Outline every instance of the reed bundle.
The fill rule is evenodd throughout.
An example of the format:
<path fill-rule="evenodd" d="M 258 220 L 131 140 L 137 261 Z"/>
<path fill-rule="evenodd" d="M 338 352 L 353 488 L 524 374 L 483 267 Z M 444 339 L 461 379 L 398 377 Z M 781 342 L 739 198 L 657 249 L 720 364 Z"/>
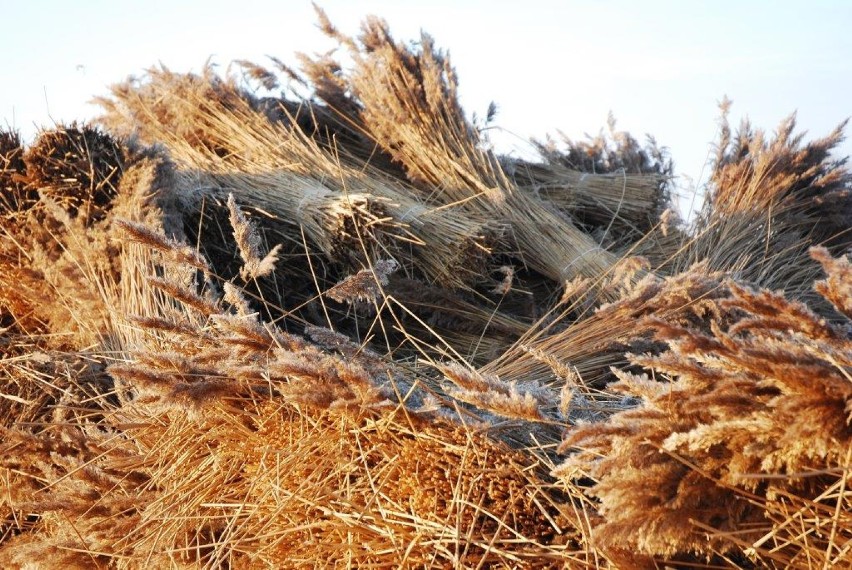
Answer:
<path fill-rule="evenodd" d="M 23 159 L 24 150 L 18 133 L 13 131 L 0 130 L 0 212 L 16 211 L 25 208 L 38 197 L 26 190 L 20 176 L 25 170 Z"/>
<path fill-rule="evenodd" d="M 424 34 L 416 50 L 394 41 L 384 21 L 368 18 L 357 41 L 339 33 L 320 10 L 322 26 L 326 33 L 346 47 L 355 64 L 350 74 L 340 74 L 341 65 L 331 60 L 311 61 L 306 70 L 312 83 L 324 87 L 316 93 L 333 109 L 358 109 L 358 116 L 347 116 L 348 121 L 356 125 L 397 162 L 403 165 L 408 176 L 419 188 L 424 200 L 463 208 L 465 212 L 505 219 L 511 227 L 518 253 L 525 264 L 561 284 L 578 276 L 597 278 L 612 267 L 616 259 L 566 217 L 534 197 L 519 191 L 504 173 L 495 155 L 484 149 L 478 134 L 465 118 L 457 97 L 457 78 L 447 56 L 435 48 L 433 40 Z"/>
<path fill-rule="evenodd" d="M 312 98 L 258 98 L 207 68 L 199 76 L 154 69 L 143 79 L 118 85 L 104 102 L 106 131 L 73 125 L 45 132 L 27 149 L 13 133 L 0 133 L 0 568 L 456 567 L 461 568 L 847 568 L 852 560 L 852 277 L 848 170 L 829 155 L 841 132 L 806 144 L 787 120 L 773 139 L 744 125 L 734 142 L 725 120 L 708 201 L 691 234 L 666 210 L 669 163 L 663 152 L 616 131 L 562 149 L 541 144 L 542 165 L 497 158 L 459 107 L 455 72 L 428 36 L 417 47 L 396 43 L 381 20 L 368 19 L 358 40 L 339 34 L 323 15 L 320 24 L 353 58 L 347 69 L 332 55 L 301 59 L 305 80 L 275 59 L 276 66 L 313 92 Z M 243 61 L 243 72 L 269 90 L 278 76 Z"/>
<path fill-rule="evenodd" d="M 654 223 L 661 204 L 660 189 L 665 180 L 664 176 L 654 173 L 642 174 L 624 172 L 603 174 L 581 172 L 558 164 L 515 161 L 504 163 L 504 168 L 512 173 L 513 179 L 520 189 L 545 199 L 563 210 L 581 218 L 589 224 L 606 227 L 612 224 L 611 233 L 620 236 L 630 229 L 642 233 L 647 232 Z"/>
<path fill-rule="evenodd" d="M 556 471 L 570 478 L 581 472 L 596 480 L 589 493 L 599 499 L 603 521 L 593 534 L 605 550 L 607 544 L 652 556 L 669 556 L 686 553 L 760 567 L 784 568 L 831 567 L 848 563 L 852 540 L 847 515 L 852 495 L 844 489 L 849 479 L 849 404 L 852 392 L 848 374 L 852 363 L 848 332 L 828 324 L 804 306 L 767 291 L 757 292 L 729 282 L 730 293 L 714 303 L 721 317 L 709 332 L 676 325 L 654 316 L 645 321 L 669 344 L 666 352 L 656 356 L 631 356 L 632 361 L 672 379 L 670 383 L 659 383 L 645 374 L 620 373 L 616 388 L 642 398 L 643 406 L 616 414 L 609 422 L 577 429 L 562 445 L 581 449 Z M 837 297 L 841 267 L 822 248 L 812 251 L 833 276 L 819 288 L 831 299 Z M 828 488 L 837 492 L 829 500 Z"/>
<path fill-rule="evenodd" d="M 621 294 L 618 301 L 603 305 L 593 312 L 587 308 L 582 317 L 560 329 L 557 324 L 567 321 L 572 311 L 583 310 L 576 302 L 561 308 L 561 312 L 543 326 L 530 328 L 511 349 L 487 365 L 483 369 L 502 378 L 518 380 L 533 380 L 544 383 L 560 382 L 558 366 L 574 370 L 583 385 L 600 388 L 613 379 L 612 368 L 624 368 L 629 363 L 625 354 L 646 352 L 654 348 L 651 342 L 653 327 L 643 323 L 643 318 L 651 315 L 674 322 L 693 324 L 708 317 L 712 300 L 724 294 L 725 289 L 719 283 L 721 274 L 709 272 L 706 266 L 699 264 L 674 277 L 660 278 L 649 275 L 633 286 L 628 280 L 628 289 Z"/>
<path fill-rule="evenodd" d="M 232 86 L 214 77 L 208 69 L 202 77 L 175 74 L 163 69 L 151 70 L 145 84 L 121 85 L 113 89 L 114 100 L 104 102 L 107 112 L 104 122 L 121 131 L 139 133 L 144 140 L 155 140 L 167 144 L 174 159 L 185 168 L 197 172 L 200 179 L 180 199 L 198 202 L 206 191 L 233 192 L 242 202 L 254 204 L 296 230 L 300 229 L 333 260 L 340 259 L 340 252 L 359 252 L 353 245 L 364 236 L 363 243 L 391 250 L 385 253 L 405 260 L 413 256 L 413 262 L 402 265 L 422 271 L 430 279 L 449 286 L 464 286 L 483 273 L 485 258 L 502 229 L 488 220 L 428 207 L 402 188 L 394 188 L 385 178 L 350 164 L 332 149 L 325 149 L 297 127 L 272 122 L 251 107 L 251 102 Z"/>
<path fill-rule="evenodd" d="M 707 260 L 710 268 L 730 271 L 740 279 L 755 286 L 782 290 L 793 299 L 803 299 L 827 309 L 822 299 L 812 291 L 810 285 L 821 273 L 821 267 L 810 258 L 808 251 L 813 244 L 829 245 L 838 253 L 852 245 L 852 177 L 844 161 L 831 159 L 830 153 L 842 139 L 842 125 L 826 137 L 803 144 L 803 134 L 795 134 L 795 116 L 783 120 L 772 139 L 744 122 L 735 138 L 726 119 L 729 103 L 723 106 L 722 130 L 716 159 L 708 190 L 708 198 L 691 237 L 685 240 L 680 251 L 669 262 L 670 271 L 678 271 L 699 260 Z"/>

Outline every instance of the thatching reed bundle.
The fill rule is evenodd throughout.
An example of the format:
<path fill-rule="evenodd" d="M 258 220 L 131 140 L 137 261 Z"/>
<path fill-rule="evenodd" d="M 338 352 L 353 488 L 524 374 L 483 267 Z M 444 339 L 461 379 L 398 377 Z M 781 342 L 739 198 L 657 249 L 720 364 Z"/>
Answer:
<path fill-rule="evenodd" d="M 395 43 L 383 22 L 370 20 L 357 40 L 340 35 L 324 17 L 322 27 L 348 49 L 355 65 L 345 70 L 332 55 L 301 61 L 313 99 L 259 99 L 207 69 L 198 77 L 155 68 L 144 79 L 115 86 L 104 122 L 119 139 L 88 127 L 62 127 L 25 150 L 13 134 L 0 141 L 0 568 L 82 568 L 455 567 L 464 568 L 847 567 L 852 559 L 852 496 L 849 492 L 852 394 L 852 266 L 842 250 L 848 245 L 848 171 L 828 156 L 840 133 L 806 144 L 787 122 L 772 140 L 745 127 L 734 143 L 725 123 L 709 202 L 689 237 L 664 212 L 669 164 L 662 152 L 623 133 L 541 149 L 545 164 L 498 161 L 458 105 L 455 72 L 427 37 L 419 48 Z M 277 76 L 243 61 L 245 73 L 269 90 Z"/>
<path fill-rule="evenodd" d="M 559 142 L 549 136 L 544 142 L 533 141 L 544 162 L 536 163 L 514 160 L 503 160 L 505 167 L 520 187 L 548 200 L 571 215 L 600 244 L 624 257 L 639 255 L 648 259 L 653 270 L 666 272 L 666 268 L 677 255 L 686 238 L 677 215 L 671 206 L 670 192 L 673 164 L 665 148 L 661 148 L 651 136 L 643 146 L 628 132 L 617 130 L 614 117 L 610 115 L 607 128 L 594 137 L 588 137 L 584 140 L 573 140 L 561 133 Z"/>
<path fill-rule="evenodd" d="M 397 162 L 403 165 L 408 176 L 419 187 L 424 199 L 448 206 L 463 208 L 465 212 L 505 219 L 511 226 L 517 254 L 526 265 L 561 284 L 580 276 L 596 279 L 611 268 L 616 259 L 558 211 L 527 193 L 520 192 L 506 176 L 494 154 L 482 148 L 483 141 L 465 118 L 457 98 L 457 78 L 447 56 L 435 48 L 433 40 L 424 33 L 417 49 L 395 42 L 385 22 L 374 18 L 367 19 L 357 40 L 344 36 L 336 30 L 319 9 L 322 29 L 347 48 L 354 62 L 354 68 L 347 74 L 334 59 L 307 60 L 306 71 L 312 84 L 323 86 L 316 94 L 333 110 L 358 110 L 357 116 L 346 116 Z"/>
<path fill-rule="evenodd" d="M 809 246 L 816 244 L 826 244 L 836 252 L 843 252 L 852 242 L 852 179 L 844 161 L 831 159 L 830 153 L 842 139 L 842 125 L 825 138 L 803 143 L 803 134 L 794 135 L 795 119 L 791 117 L 782 122 L 772 139 L 759 130 L 755 132 L 746 121 L 733 138 L 726 119 L 727 103 L 723 106 L 722 130 L 716 159 L 708 191 L 708 200 L 697 221 L 693 236 L 686 238 L 680 251 L 670 259 L 667 270 L 678 271 L 699 260 L 707 260 L 710 270 L 723 270 L 754 286 L 781 289 L 794 299 L 805 299 L 819 306 L 823 301 L 811 292 L 810 285 L 820 274 L 820 267 L 808 257 Z"/>
<path fill-rule="evenodd" d="M 317 8 L 321 29 L 346 47 L 355 64 L 350 72 L 344 71 L 342 65 L 329 57 L 315 60 L 303 56 L 302 60 L 310 83 L 321 87 L 316 94 L 335 112 L 355 111 L 346 119 L 364 130 L 376 144 L 403 166 L 411 179 L 425 185 L 422 191 L 441 204 L 468 201 L 472 199 L 502 200 L 500 186 L 505 178 L 494 156 L 478 148 L 478 135 L 467 121 L 457 97 L 457 77 L 447 57 L 436 48 L 431 37 L 423 33 L 419 50 L 410 49 L 392 38 L 386 23 L 376 18 L 366 18 L 357 41 L 338 32 L 321 9 Z"/>
<path fill-rule="evenodd" d="M 351 164 L 335 149 L 323 148 L 294 123 L 270 122 L 265 115 L 252 108 L 251 101 L 230 84 L 214 76 L 208 68 L 202 77 L 177 74 L 164 70 L 151 70 L 145 82 L 115 86 L 112 100 L 102 101 L 108 112 L 102 122 L 121 131 L 137 133 L 144 141 L 164 143 L 175 161 L 194 176 L 182 199 L 197 203 L 205 194 L 233 192 L 239 201 L 261 208 L 292 229 L 290 239 L 299 243 L 301 230 L 332 260 L 340 260 L 343 251 L 361 258 L 360 251 L 365 245 L 401 259 L 408 270 L 415 268 L 442 285 L 463 286 L 482 273 L 489 247 L 501 229 L 487 220 L 428 207 L 374 172 Z"/>
<path fill-rule="evenodd" d="M 513 171 L 515 180 L 521 185 L 567 209 L 584 225 L 597 227 L 604 232 L 604 239 L 621 243 L 631 243 L 652 229 L 660 215 L 669 204 L 669 185 L 674 167 L 665 148 L 660 148 L 651 136 L 643 147 L 630 133 L 617 130 L 614 117 L 610 113 L 607 130 L 585 140 L 573 140 L 560 132 L 561 146 L 550 136 L 543 142 L 535 141 L 535 146 L 544 160 L 542 165 L 518 160 L 508 165 Z"/>
<path fill-rule="evenodd" d="M 110 135 L 89 127 L 59 127 L 55 130 L 42 132 L 33 146 L 27 149 L 17 167 L 27 169 L 13 174 L 23 192 L 16 207 L 5 212 L 0 230 L 0 322 L 13 321 L 15 333 L 34 335 L 48 334 L 44 342 L 53 348 L 76 349 L 102 343 L 115 329 L 114 323 L 120 317 L 112 311 L 105 299 L 117 296 L 122 275 L 120 248 L 114 240 L 114 230 L 106 217 L 114 209 L 127 213 L 141 210 L 147 188 L 128 192 L 118 200 L 121 179 L 127 166 L 127 150 Z"/>
<path fill-rule="evenodd" d="M 611 234 L 614 239 L 630 228 L 643 234 L 649 230 L 665 201 L 660 199 L 660 188 L 666 179 L 660 174 L 612 173 L 590 173 L 568 168 L 557 163 L 533 163 L 524 161 L 504 162 L 504 168 L 512 173 L 513 179 L 522 191 L 530 192 L 583 219 L 587 224 L 606 227 L 612 222 Z"/>
<path fill-rule="evenodd" d="M 653 315 L 673 322 L 696 324 L 711 315 L 713 300 L 726 292 L 719 282 L 721 273 L 710 273 L 705 265 L 696 265 L 686 272 L 672 277 L 658 278 L 650 274 L 633 286 L 628 282 L 618 301 L 602 305 L 593 311 L 575 302 L 561 308 L 562 312 L 551 319 L 543 320 L 540 327 L 531 327 L 512 348 L 484 368 L 502 378 L 517 380 L 535 380 L 545 383 L 560 381 L 559 366 L 567 368 L 578 374 L 583 385 L 601 388 L 612 379 L 612 367 L 622 368 L 628 365 L 625 352 L 645 352 L 654 348 L 652 343 L 653 327 L 642 323 L 645 317 Z M 570 323 L 570 314 L 575 311 L 583 311 L 582 317 Z M 559 325 L 569 320 L 567 327 Z"/>
<path fill-rule="evenodd" d="M 820 221 L 819 234 L 814 238 L 819 240 L 839 237 L 847 242 L 850 237 L 836 234 L 847 234 L 852 210 L 847 168 L 843 159 L 832 159 L 830 152 L 843 140 L 844 121 L 826 137 L 802 144 L 803 133 L 795 135 L 796 121 L 795 114 L 787 118 L 777 127 L 774 138 L 768 140 L 763 130 L 754 130 L 746 119 L 734 137 L 726 119 L 731 101 L 722 103 L 722 122 L 720 139 L 711 180 L 714 191 L 709 195 L 711 208 L 717 217 L 756 210 L 767 211 L 788 202 L 798 202 L 800 206 L 798 215 L 812 222 Z"/>
<path fill-rule="evenodd" d="M 79 215 L 88 222 L 102 218 L 104 214 L 103 209 L 115 194 L 117 182 L 121 175 L 126 158 L 124 148 L 109 135 L 93 127 L 72 125 L 42 132 L 23 157 L 26 168 L 27 184 L 56 203 L 74 217 Z"/>
<path fill-rule="evenodd" d="M 45 340 L 53 348 L 77 350 L 93 346 L 111 346 L 128 331 L 120 327 L 125 310 L 134 308 L 122 304 L 121 298 L 138 298 L 138 258 L 147 259 L 146 253 L 133 253 L 133 247 L 122 243 L 123 232 L 113 221 L 118 216 L 159 225 L 161 217 L 154 202 L 157 191 L 168 171 L 156 155 L 137 154 L 127 159 L 117 173 L 107 157 L 128 156 L 129 151 L 116 141 L 102 144 L 109 151 L 99 159 L 106 170 L 96 170 L 97 156 L 88 155 L 93 165 L 87 170 L 74 154 L 67 168 L 55 167 L 56 180 L 51 179 L 49 168 L 42 171 L 44 178 L 29 178 L 28 186 L 40 190 L 40 200 L 27 210 L 10 213 L 0 228 L 0 307 L 14 319 L 16 330 L 25 334 L 39 335 L 49 333 Z M 46 146 L 37 142 L 24 156 L 38 164 L 49 164 L 57 158 L 43 157 L 35 159 L 37 150 Z M 90 179 L 79 176 L 76 187 L 66 174 L 70 169 L 94 173 Z M 46 132 L 41 136 L 53 140 L 65 138 L 69 130 L 63 128 L 54 133 Z M 35 186 L 35 179 L 39 179 L 44 186 Z"/>
<path fill-rule="evenodd" d="M 16 131 L 0 129 L 0 213 L 24 209 L 38 197 L 32 192 L 28 192 L 25 187 L 25 173 L 26 167 L 23 161 L 24 152 L 19 135 Z"/>

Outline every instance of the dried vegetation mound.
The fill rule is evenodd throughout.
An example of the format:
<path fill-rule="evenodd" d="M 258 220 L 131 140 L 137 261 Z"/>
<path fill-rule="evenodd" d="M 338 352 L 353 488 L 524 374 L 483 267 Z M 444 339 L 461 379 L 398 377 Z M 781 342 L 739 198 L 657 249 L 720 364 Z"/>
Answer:
<path fill-rule="evenodd" d="M 11 131 L 0 137 L 0 568 L 266 568 L 270 567 L 649 568 L 826 568 L 852 565 L 852 301 L 850 176 L 843 161 L 830 157 L 842 131 L 805 143 L 790 118 L 771 137 L 744 124 L 735 137 L 724 120 L 707 203 L 693 228 L 683 228 L 669 206 L 671 163 L 651 138 L 645 145 L 614 127 L 595 139 L 539 143 L 541 161 L 519 161 L 491 151 L 481 122 L 467 118 L 457 98 L 458 79 L 447 55 L 425 34 L 416 45 L 397 42 L 381 19 L 367 19 L 358 38 L 344 36 L 320 13 L 321 27 L 340 47 L 325 56 L 301 56 L 298 71 L 272 59 L 276 71 L 239 61 L 240 74 L 180 74 L 161 68 L 113 88 L 99 126 L 61 126 L 43 133 L 26 149 Z"/>

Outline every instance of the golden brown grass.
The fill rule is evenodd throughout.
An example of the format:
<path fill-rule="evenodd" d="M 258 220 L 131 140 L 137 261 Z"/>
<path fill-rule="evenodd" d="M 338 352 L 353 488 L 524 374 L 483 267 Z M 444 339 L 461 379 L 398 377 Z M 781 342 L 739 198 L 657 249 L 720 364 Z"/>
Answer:
<path fill-rule="evenodd" d="M 381 20 L 369 19 L 358 39 L 341 36 L 323 15 L 320 24 L 352 56 L 351 68 L 331 57 L 302 59 L 301 75 L 275 59 L 277 69 L 314 90 L 314 98 L 258 98 L 207 68 L 199 77 L 154 68 L 141 80 L 118 85 L 106 104 L 105 131 L 74 125 L 45 132 L 26 150 L 12 132 L 0 135 L 0 563 L 5 568 L 833 568 L 852 564 L 852 285 L 848 171 L 828 155 L 841 133 L 806 144 L 787 121 L 772 139 L 744 126 L 734 142 L 724 122 L 709 200 L 692 234 L 666 214 L 668 162 L 653 143 L 642 147 L 626 132 L 542 149 L 542 164 L 497 158 L 458 104 L 456 73 L 428 36 L 419 46 L 397 43 Z M 250 80 L 271 88 L 278 76 L 250 62 L 239 63 Z"/>
<path fill-rule="evenodd" d="M 678 325 L 659 315 L 645 318 L 659 339 L 667 342 L 668 350 L 658 355 L 631 356 L 631 361 L 656 375 L 621 373 L 614 388 L 644 400 L 640 407 L 614 415 L 608 422 L 579 428 L 562 443 L 562 449 L 580 449 L 555 471 L 571 481 L 581 474 L 595 479 L 588 492 L 600 500 L 599 512 L 603 520 L 593 533 L 600 546 L 629 547 L 647 555 L 665 557 L 691 554 L 765 567 L 834 567 L 849 558 L 852 541 L 847 515 L 852 497 L 845 484 L 850 474 L 850 420 L 852 349 L 846 328 L 828 323 L 804 306 L 767 291 L 757 292 L 730 282 L 730 295 L 714 302 L 719 313 L 709 332 Z M 823 291 L 834 290 L 841 276 L 833 273 Z M 824 250 L 815 254 L 826 259 Z"/>
<path fill-rule="evenodd" d="M 205 197 L 234 195 L 236 200 L 268 212 L 288 212 L 276 219 L 283 225 L 284 238 L 301 244 L 301 232 L 332 261 L 345 261 L 354 254 L 356 263 L 365 261 L 359 243 L 399 258 L 401 264 L 445 286 L 463 286 L 482 272 L 482 262 L 500 229 L 483 217 L 461 216 L 453 211 L 439 211 L 421 202 L 398 181 L 392 181 L 361 164 L 354 164 L 337 148 L 325 148 L 295 124 L 273 123 L 231 82 L 222 81 L 208 68 L 202 76 L 177 74 L 164 69 L 151 69 L 144 81 L 114 86 L 113 99 L 104 101 L 107 112 L 103 122 L 119 132 L 137 134 L 145 141 L 165 144 L 185 176 L 186 185 L 179 191 L 182 202 L 193 208 Z"/>
<path fill-rule="evenodd" d="M 316 94 L 334 111 L 343 112 L 357 108 L 357 113 L 345 115 L 347 122 L 366 135 L 405 169 L 407 175 L 428 202 L 461 209 L 468 215 L 503 218 L 511 228 L 513 240 L 508 247 L 518 249 L 521 262 L 563 285 L 577 276 L 596 278 L 614 265 L 616 258 L 554 207 L 529 193 L 519 191 L 506 175 L 494 154 L 484 149 L 480 135 L 467 120 L 458 101 L 456 75 L 446 54 L 437 49 L 431 37 L 423 33 L 417 48 L 394 41 L 386 23 L 376 18 L 367 18 L 357 40 L 340 34 L 318 8 L 322 29 L 344 47 L 355 63 L 351 73 L 341 72 L 342 65 L 328 57 L 318 60 L 305 59 L 307 76 L 313 84 L 323 86 Z"/>

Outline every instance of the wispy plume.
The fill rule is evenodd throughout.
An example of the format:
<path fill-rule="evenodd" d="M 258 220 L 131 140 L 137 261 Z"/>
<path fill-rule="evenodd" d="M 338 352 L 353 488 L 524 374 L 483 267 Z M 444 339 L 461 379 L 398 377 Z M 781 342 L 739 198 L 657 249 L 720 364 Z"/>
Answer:
<path fill-rule="evenodd" d="M 244 264 L 240 271 L 240 276 L 246 281 L 267 276 L 273 272 L 278 259 L 278 255 L 281 248 L 281 244 L 275 246 L 266 255 L 262 255 L 261 240 L 256 226 L 249 220 L 245 216 L 236 204 L 233 194 L 229 194 L 227 204 L 229 212 L 229 218 L 238 249 Z"/>

